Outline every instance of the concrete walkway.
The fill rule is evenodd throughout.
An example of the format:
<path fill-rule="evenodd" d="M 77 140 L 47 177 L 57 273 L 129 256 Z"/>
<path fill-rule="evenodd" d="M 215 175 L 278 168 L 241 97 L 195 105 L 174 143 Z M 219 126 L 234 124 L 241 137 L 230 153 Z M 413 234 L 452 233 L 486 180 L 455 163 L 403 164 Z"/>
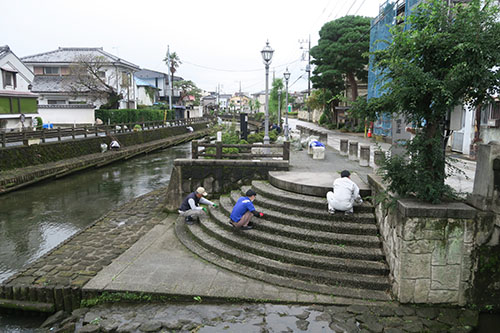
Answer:
<path fill-rule="evenodd" d="M 375 166 L 373 162 L 373 151 L 380 149 L 387 152 L 391 147 L 391 144 L 374 142 L 372 139 L 364 138 L 363 133 L 344 133 L 338 130 L 328 130 L 314 123 L 312 123 L 295 119 L 289 119 L 289 125 L 292 130 L 298 125 L 306 126 L 310 128 L 319 129 L 328 132 L 328 146 L 340 152 L 340 139 L 346 139 L 350 141 L 356 141 L 364 145 L 369 145 L 371 148 L 371 154 L 370 165 L 373 169 Z M 446 183 L 459 192 L 464 194 L 472 193 L 476 167 L 476 162 L 467 159 L 462 155 L 458 153 L 453 153 L 448 156 L 456 160 L 453 161 L 453 166 L 459 170 L 459 172 L 455 173 L 446 180 Z"/>

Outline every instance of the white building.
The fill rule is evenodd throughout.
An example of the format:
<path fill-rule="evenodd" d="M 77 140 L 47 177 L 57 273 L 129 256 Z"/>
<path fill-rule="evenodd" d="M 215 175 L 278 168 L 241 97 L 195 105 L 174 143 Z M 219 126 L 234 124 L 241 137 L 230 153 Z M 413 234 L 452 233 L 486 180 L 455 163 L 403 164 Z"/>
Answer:
<path fill-rule="evenodd" d="M 8 46 L 0 46 L 0 130 L 13 129 L 21 129 L 24 127 L 31 127 L 33 118 L 37 117 L 37 99 L 38 95 L 34 94 L 30 91 L 31 85 L 35 74 L 12 52 Z"/>
<path fill-rule="evenodd" d="M 147 82 L 149 85 L 159 89 L 159 100 L 168 102 L 171 89 L 168 78 L 168 74 L 152 70 L 146 69 L 142 69 L 134 73 L 135 77 L 142 80 L 143 82 Z M 178 104 L 180 93 L 179 89 L 174 88 L 172 99 L 172 104 Z M 182 77 L 174 76 L 173 81 L 181 81 L 184 79 Z"/>
<path fill-rule="evenodd" d="M 138 71 L 140 67 L 104 51 L 103 48 L 60 48 L 56 50 L 20 58 L 35 74 L 32 91 L 39 94 L 39 112 L 45 123 L 49 122 L 53 124 L 63 125 L 94 124 L 94 109 L 108 102 L 106 95 L 99 91 L 105 89 L 112 90 L 121 97 L 117 103 L 117 108 L 136 108 L 137 89 L 133 77 L 134 72 Z M 92 81 L 86 86 L 76 79 L 78 71 L 82 71 L 83 63 L 88 64 L 88 72 L 93 71 L 95 75 L 90 75 Z"/>

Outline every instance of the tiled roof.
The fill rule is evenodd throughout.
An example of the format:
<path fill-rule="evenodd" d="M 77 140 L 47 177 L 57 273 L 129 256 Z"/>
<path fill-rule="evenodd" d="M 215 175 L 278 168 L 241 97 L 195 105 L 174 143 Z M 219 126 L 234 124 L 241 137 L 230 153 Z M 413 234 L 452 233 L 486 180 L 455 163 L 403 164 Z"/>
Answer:
<path fill-rule="evenodd" d="M 134 77 L 135 76 L 142 79 L 160 78 L 166 77 L 167 73 L 146 69 L 142 69 L 134 73 Z M 179 81 L 183 80 L 183 78 L 178 76 L 174 76 L 174 81 Z"/>
<path fill-rule="evenodd" d="M 0 59 L 2 58 L 10 52 L 10 48 L 6 45 L 2 46 L 0 46 Z"/>
<path fill-rule="evenodd" d="M 37 93 L 67 93 L 72 92 L 71 86 L 70 81 L 71 83 L 71 76 L 52 76 L 36 75 L 32 84 L 32 92 Z"/>
<path fill-rule="evenodd" d="M 20 59 L 27 64 L 44 63 L 73 63 L 79 56 L 99 56 L 104 57 L 105 61 L 111 63 L 116 63 L 134 68 L 134 69 L 139 70 L 139 66 L 124 60 L 109 53 L 104 51 L 103 48 L 66 48 L 60 47 L 56 50 L 24 57 Z"/>

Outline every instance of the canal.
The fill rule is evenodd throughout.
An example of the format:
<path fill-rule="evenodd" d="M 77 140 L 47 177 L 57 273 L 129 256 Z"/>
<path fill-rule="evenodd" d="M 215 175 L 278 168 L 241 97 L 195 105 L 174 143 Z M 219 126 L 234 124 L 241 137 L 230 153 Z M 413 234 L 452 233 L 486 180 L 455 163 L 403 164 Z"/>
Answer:
<path fill-rule="evenodd" d="M 57 180 L 41 183 L 24 189 L 0 196 L 0 283 L 62 242 L 114 208 L 148 192 L 168 185 L 174 159 L 189 157 L 191 149 L 190 142 L 157 152 L 139 156 L 126 162 L 113 164 L 109 166 L 68 176 Z M 12 324 L 12 320 L 0 314 L 0 331 L 16 332 L 25 330 Z M 29 326 L 29 320 L 24 323 Z"/>

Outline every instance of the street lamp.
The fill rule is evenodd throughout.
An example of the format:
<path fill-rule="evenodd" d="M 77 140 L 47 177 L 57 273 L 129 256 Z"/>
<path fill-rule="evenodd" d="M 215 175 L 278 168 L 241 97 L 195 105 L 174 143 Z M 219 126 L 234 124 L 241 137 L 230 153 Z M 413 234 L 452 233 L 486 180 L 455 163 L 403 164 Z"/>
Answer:
<path fill-rule="evenodd" d="M 289 136 L 288 119 L 288 82 L 291 74 L 290 73 L 288 70 L 288 68 L 286 68 L 286 70 L 283 75 L 284 75 L 286 86 L 286 116 L 284 130 L 285 137 L 287 141 L 289 140 Z"/>
<path fill-rule="evenodd" d="M 277 124 L 280 129 L 281 129 L 281 97 L 282 91 L 280 87 L 278 90 L 278 124 Z"/>
<path fill-rule="evenodd" d="M 274 51 L 270 46 L 268 40 L 265 47 L 261 51 L 262 56 L 265 66 L 265 78 L 266 76 L 265 83 L 265 92 L 266 90 L 265 99 L 265 129 L 264 144 L 269 144 L 269 106 L 268 89 L 268 85 L 269 67 Z"/>

